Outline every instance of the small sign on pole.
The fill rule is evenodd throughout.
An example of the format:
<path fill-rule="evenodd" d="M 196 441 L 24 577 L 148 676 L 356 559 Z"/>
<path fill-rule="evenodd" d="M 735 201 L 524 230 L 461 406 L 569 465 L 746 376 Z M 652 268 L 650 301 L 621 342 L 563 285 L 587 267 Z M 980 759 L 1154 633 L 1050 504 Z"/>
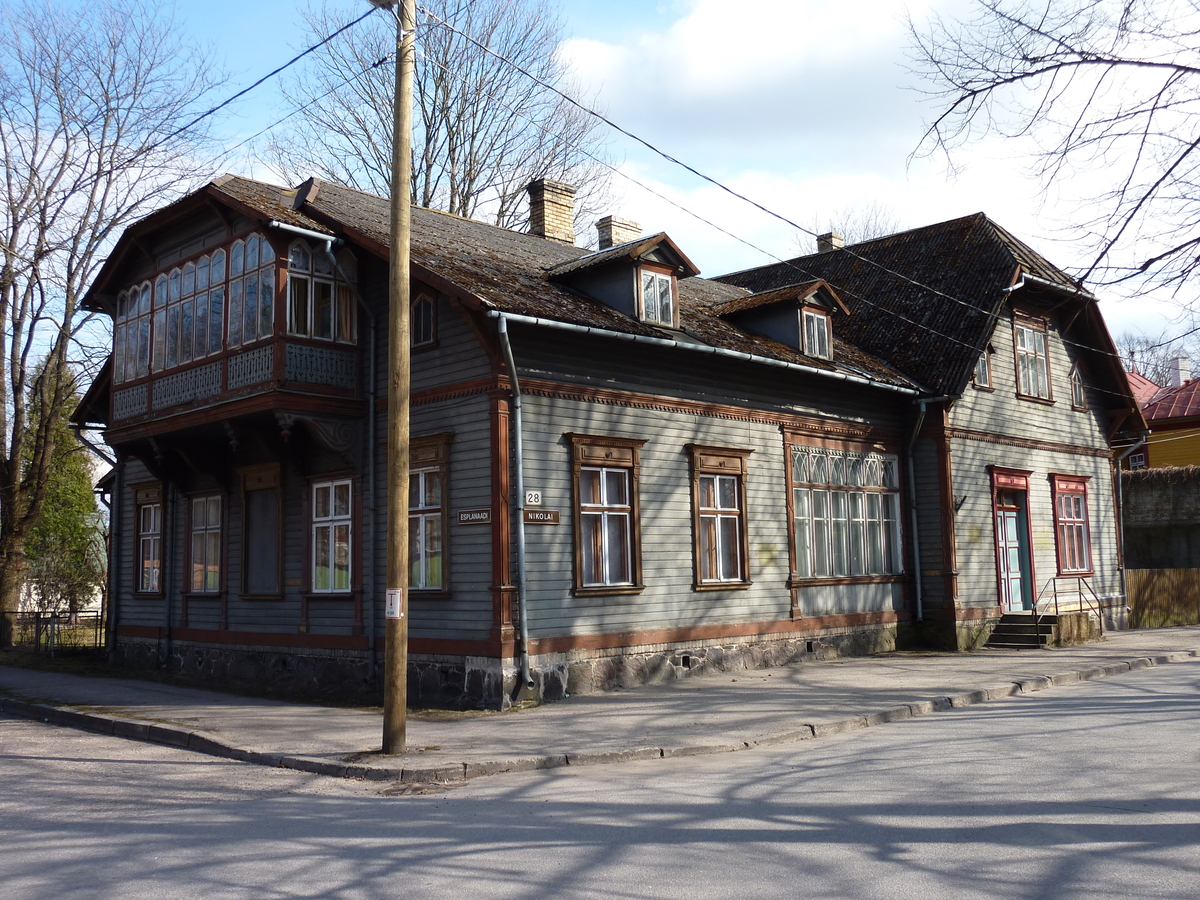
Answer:
<path fill-rule="evenodd" d="M 399 619 L 403 618 L 403 589 L 388 589 L 386 593 L 385 616 L 389 619 Z"/>

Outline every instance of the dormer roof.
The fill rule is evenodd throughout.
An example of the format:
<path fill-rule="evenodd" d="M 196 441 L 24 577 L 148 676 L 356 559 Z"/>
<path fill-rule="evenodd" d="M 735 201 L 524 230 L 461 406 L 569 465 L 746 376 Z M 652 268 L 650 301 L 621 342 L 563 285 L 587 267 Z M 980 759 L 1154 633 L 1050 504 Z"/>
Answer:
<path fill-rule="evenodd" d="M 718 315 L 723 316 L 776 304 L 792 302 L 803 305 L 819 305 L 837 309 L 844 313 L 849 313 L 849 309 L 827 282 L 818 279 L 751 294 L 714 306 L 713 311 Z"/>
<path fill-rule="evenodd" d="M 598 251 L 547 268 L 547 277 L 552 280 L 601 266 L 616 261 L 626 259 L 636 262 L 651 261 L 663 263 L 675 269 L 678 277 L 693 277 L 699 274 L 699 270 L 665 232 L 646 237 L 642 237 Z"/>

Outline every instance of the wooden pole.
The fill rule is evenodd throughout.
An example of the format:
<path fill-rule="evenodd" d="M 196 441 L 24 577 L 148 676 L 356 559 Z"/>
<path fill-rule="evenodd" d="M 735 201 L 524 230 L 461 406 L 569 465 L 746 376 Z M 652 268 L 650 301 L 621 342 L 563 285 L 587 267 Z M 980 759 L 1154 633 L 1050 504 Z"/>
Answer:
<path fill-rule="evenodd" d="M 387 589 L 384 670 L 384 707 L 383 754 L 405 754 L 408 644 L 408 570 L 410 346 L 409 329 L 410 293 L 411 159 L 412 105 L 414 69 L 414 0 L 398 0 L 397 24 L 396 86 L 394 103 L 393 166 L 391 185 L 391 239 L 389 272 L 388 361 L 387 566 L 386 581 Z"/>

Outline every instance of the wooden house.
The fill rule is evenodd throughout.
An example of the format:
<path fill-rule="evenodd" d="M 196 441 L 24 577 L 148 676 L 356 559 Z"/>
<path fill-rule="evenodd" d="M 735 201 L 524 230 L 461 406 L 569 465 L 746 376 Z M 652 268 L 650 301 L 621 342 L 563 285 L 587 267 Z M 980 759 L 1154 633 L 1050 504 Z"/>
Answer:
<path fill-rule="evenodd" d="M 1092 296 L 982 215 L 714 281 L 702 279 L 680 246 L 615 218 L 602 219 L 598 251 L 574 246 L 570 188 L 543 181 L 531 186 L 531 233 L 520 233 L 420 208 L 413 212 L 410 700 L 423 705 L 502 707 L 524 689 L 543 699 L 712 671 L 891 648 L 920 627 L 965 644 L 1008 608 L 1028 607 L 1050 576 L 1071 575 L 1089 583 L 1108 615 L 1121 607 L 1111 473 L 1113 439 L 1141 423 Z M 80 406 L 76 421 L 101 428 L 114 452 L 110 641 L 117 662 L 348 696 L 375 690 L 383 634 L 388 204 L 383 199 L 313 179 L 291 190 L 227 175 L 127 230 L 84 301 L 114 319 L 114 353 Z"/>

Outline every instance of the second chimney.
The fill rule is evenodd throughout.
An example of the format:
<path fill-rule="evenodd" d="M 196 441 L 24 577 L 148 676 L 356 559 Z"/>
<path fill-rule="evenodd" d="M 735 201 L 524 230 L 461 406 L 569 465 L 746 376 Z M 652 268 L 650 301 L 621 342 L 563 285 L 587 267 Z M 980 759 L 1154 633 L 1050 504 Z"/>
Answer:
<path fill-rule="evenodd" d="M 597 222 L 598 240 L 598 248 L 602 250 L 634 240 L 641 236 L 641 228 L 639 224 L 632 221 L 614 217 L 610 215 L 603 218 Z"/>
<path fill-rule="evenodd" d="M 1175 387 L 1181 386 L 1190 380 L 1191 375 L 1190 366 L 1190 359 L 1185 356 L 1179 356 L 1172 359 L 1170 365 L 1170 386 Z"/>
<path fill-rule="evenodd" d="M 570 245 L 575 244 L 574 221 L 574 198 L 576 191 L 574 187 L 542 178 L 531 182 L 527 188 L 530 202 L 529 223 L 529 230 L 531 234 Z"/>
<path fill-rule="evenodd" d="M 844 239 L 842 234 L 833 231 L 817 236 L 817 253 L 824 253 L 844 247 Z"/>

